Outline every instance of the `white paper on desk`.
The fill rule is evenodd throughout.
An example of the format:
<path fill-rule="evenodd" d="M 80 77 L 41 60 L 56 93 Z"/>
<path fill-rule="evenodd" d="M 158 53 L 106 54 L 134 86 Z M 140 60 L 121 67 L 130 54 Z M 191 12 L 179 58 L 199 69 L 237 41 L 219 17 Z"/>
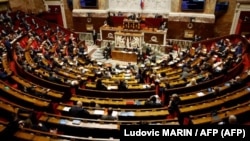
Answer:
<path fill-rule="evenodd" d="M 151 68 L 155 70 L 161 68 L 158 66 L 156 67 Z"/>
<path fill-rule="evenodd" d="M 123 70 L 116 69 L 115 72 L 117 73 L 121 73 L 122 71 Z"/>
<path fill-rule="evenodd" d="M 128 116 L 127 113 L 128 112 L 121 112 L 120 111 L 119 116 Z"/>
<path fill-rule="evenodd" d="M 104 110 L 94 110 L 93 114 L 96 115 L 104 115 Z"/>
<path fill-rule="evenodd" d="M 130 79 L 130 77 L 126 77 L 128 76 L 124 77 L 124 79 Z"/>
<path fill-rule="evenodd" d="M 73 120 L 72 123 L 73 124 L 79 125 L 81 122 L 80 120 Z"/>
<path fill-rule="evenodd" d="M 202 92 L 198 92 L 197 95 L 198 96 L 200 97 L 206 95 Z"/>
<path fill-rule="evenodd" d="M 126 73 L 125 75 L 124 73 L 124 77 L 130 77 L 132 75 L 130 73 Z"/>
<path fill-rule="evenodd" d="M 113 114 L 111 115 L 116 117 L 118 114 L 118 112 L 117 111 L 113 111 L 112 113 Z"/>
<path fill-rule="evenodd" d="M 173 65 L 174 63 L 174 61 L 171 61 L 167 64 L 169 65 Z"/>
<path fill-rule="evenodd" d="M 61 119 L 60 122 L 60 124 L 66 124 L 67 122 L 67 120 L 65 119 Z"/>
<path fill-rule="evenodd" d="M 119 67 L 125 69 L 128 67 L 124 65 L 123 65 Z"/>
<path fill-rule="evenodd" d="M 67 112 L 72 108 L 70 107 L 65 107 L 64 106 L 63 111 L 67 111 Z"/>
<path fill-rule="evenodd" d="M 150 88 L 150 85 L 146 84 L 144 84 L 143 87 L 144 89 L 149 88 Z"/>
<path fill-rule="evenodd" d="M 134 116 L 134 112 L 121 112 L 120 111 L 119 116 Z"/>
<path fill-rule="evenodd" d="M 97 65 L 102 65 L 102 62 L 98 62 Z"/>
<path fill-rule="evenodd" d="M 226 84 L 224 85 L 229 87 L 230 85 L 230 83 L 224 83 Z"/>
<path fill-rule="evenodd" d="M 135 115 L 134 112 L 127 112 L 127 116 L 134 116 Z"/>
<path fill-rule="evenodd" d="M 43 54 L 41 53 L 37 53 L 38 56 L 43 56 Z"/>
<path fill-rule="evenodd" d="M 117 86 L 108 86 L 107 89 L 110 90 L 114 89 L 118 89 Z"/>

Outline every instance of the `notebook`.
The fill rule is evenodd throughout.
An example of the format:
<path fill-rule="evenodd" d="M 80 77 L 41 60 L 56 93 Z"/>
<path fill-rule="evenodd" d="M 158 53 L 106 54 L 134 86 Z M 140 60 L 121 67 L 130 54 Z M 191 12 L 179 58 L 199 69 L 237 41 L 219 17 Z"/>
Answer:
<path fill-rule="evenodd" d="M 61 119 L 60 122 L 60 124 L 66 124 L 67 122 L 67 120 L 65 119 Z"/>
<path fill-rule="evenodd" d="M 73 119 L 72 124 L 78 125 L 82 122 L 79 120 L 74 120 Z"/>
<path fill-rule="evenodd" d="M 63 111 L 67 111 L 67 112 L 72 108 L 70 107 L 65 107 L 64 106 Z"/>

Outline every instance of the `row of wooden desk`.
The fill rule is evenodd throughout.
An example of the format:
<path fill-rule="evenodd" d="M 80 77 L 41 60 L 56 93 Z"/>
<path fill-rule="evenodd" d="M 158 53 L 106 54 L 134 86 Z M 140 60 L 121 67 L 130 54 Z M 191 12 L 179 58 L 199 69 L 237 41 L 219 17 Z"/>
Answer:
<path fill-rule="evenodd" d="M 113 108 L 114 112 L 113 111 L 113 116 L 125 118 L 127 117 L 131 119 L 144 119 L 150 117 L 153 119 L 153 117 L 160 119 L 164 118 L 169 115 L 169 113 L 167 107 L 163 107 L 159 108 L 155 107 L 154 108 L 152 107 L 153 108 L 149 108 L 133 109 L 134 108 L 129 109 Z M 85 107 L 85 109 L 87 109 L 91 115 L 101 116 L 106 114 L 106 108 L 101 108 Z M 61 111 L 61 113 L 66 113 L 64 114 L 69 115 L 69 111 L 71 107 L 72 106 L 61 104 L 57 106 L 57 110 Z"/>
<path fill-rule="evenodd" d="M 217 111 L 217 115 L 213 115 L 210 113 L 203 114 L 199 115 L 190 116 L 191 120 L 194 125 L 211 124 L 215 123 L 215 124 L 224 120 L 227 119 L 230 115 L 234 115 L 239 116 L 250 112 L 250 101 L 246 101 L 248 102 L 240 103 L 232 107 L 225 108 Z"/>
<path fill-rule="evenodd" d="M 121 61 L 132 62 L 137 62 L 137 54 L 133 52 L 123 51 L 113 50 L 112 49 L 111 54 L 112 59 Z"/>
<path fill-rule="evenodd" d="M 77 126 L 83 128 L 94 128 L 112 130 L 119 130 L 119 125 L 124 124 L 138 124 L 141 122 L 139 121 L 132 121 L 134 120 L 126 121 L 110 121 L 102 120 L 88 119 L 72 117 L 64 116 L 59 115 L 51 114 L 45 112 L 40 116 L 39 121 L 45 123 L 49 122 L 48 123 L 60 125 L 74 126 L 75 127 Z M 20 107 L 19 105 L 3 101 L 0 101 L 0 109 L 9 112 L 10 114 L 15 113 L 17 113 L 18 109 L 24 109 L 28 112 L 34 112 L 30 109 L 28 109 L 24 107 Z M 145 123 L 154 124 L 170 124 L 170 125 L 174 124 L 174 125 L 178 124 L 177 120 L 175 119 L 163 119 L 159 120 L 149 120 L 145 121 Z M 134 113 L 137 114 L 139 115 L 137 116 L 145 116 L 145 114 Z M 152 112 L 148 111 L 149 112 L 144 112 L 150 115 L 152 115 Z M 93 110 L 92 113 L 94 112 Z"/>
<path fill-rule="evenodd" d="M 5 85 L 4 84 L 2 81 L 0 84 L 0 90 L 8 96 L 16 99 L 21 100 L 29 105 L 37 106 L 37 108 L 48 108 L 49 104 L 50 104 L 50 100 L 47 100 L 39 98 L 34 96 L 28 95 L 23 92 L 22 92 L 19 90 L 12 88 L 11 86 Z"/>
<path fill-rule="evenodd" d="M 200 111 L 204 111 L 203 112 L 207 110 L 211 111 L 215 108 L 222 107 L 229 103 L 229 102 L 236 101 L 236 100 L 241 98 L 246 97 L 250 94 L 250 89 L 248 87 L 244 87 L 243 89 L 238 90 L 234 92 L 234 91 L 228 94 L 221 96 L 217 97 L 213 99 L 201 102 L 197 102 L 196 104 L 185 105 L 181 105 L 181 107 L 179 107 L 180 113 L 185 114 L 196 114 L 200 112 Z"/>
<path fill-rule="evenodd" d="M 36 130 L 29 129 L 25 128 L 18 130 L 14 135 L 17 139 L 21 140 L 30 141 L 70 141 L 74 140 L 81 141 L 94 141 L 119 141 L 119 139 L 107 138 L 94 138 L 90 136 L 88 137 L 81 137 L 75 136 L 65 135 L 58 133 L 54 133 L 44 132 Z"/>

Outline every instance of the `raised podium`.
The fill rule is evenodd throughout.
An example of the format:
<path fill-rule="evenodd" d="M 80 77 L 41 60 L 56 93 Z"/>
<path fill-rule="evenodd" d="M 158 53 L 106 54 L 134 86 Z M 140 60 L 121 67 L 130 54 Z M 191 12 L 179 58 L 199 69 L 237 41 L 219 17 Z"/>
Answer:
<path fill-rule="evenodd" d="M 132 30 L 140 30 L 141 29 L 140 22 L 136 20 L 134 20 L 124 19 L 123 22 L 123 29 Z"/>

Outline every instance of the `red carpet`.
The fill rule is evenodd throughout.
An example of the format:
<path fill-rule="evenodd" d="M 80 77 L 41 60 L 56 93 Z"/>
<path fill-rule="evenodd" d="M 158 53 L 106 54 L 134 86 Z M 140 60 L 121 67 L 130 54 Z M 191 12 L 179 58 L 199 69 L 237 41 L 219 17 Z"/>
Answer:
<path fill-rule="evenodd" d="M 15 73 L 13 74 L 17 74 L 16 67 L 15 68 L 15 63 L 16 62 L 12 61 L 9 63 L 10 67 L 9 65 L 10 69 Z"/>
<path fill-rule="evenodd" d="M 249 62 L 250 58 L 250 54 L 247 54 L 243 55 L 243 61 L 244 67 L 244 71 L 250 69 L 250 60 Z"/>

